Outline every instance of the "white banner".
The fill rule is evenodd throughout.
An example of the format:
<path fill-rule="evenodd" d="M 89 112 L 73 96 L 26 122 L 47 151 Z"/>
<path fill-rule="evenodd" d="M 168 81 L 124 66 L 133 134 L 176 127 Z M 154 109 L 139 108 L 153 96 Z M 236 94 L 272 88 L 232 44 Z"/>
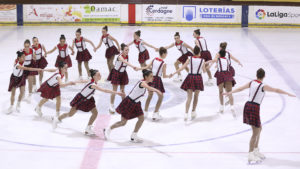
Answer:
<path fill-rule="evenodd" d="M 176 5 L 164 5 L 152 4 L 142 5 L 142 22 L 176 22 L 177 18 L 177 10 Z"/>
<path fill-rule="evenodd" d="M 249 9 L 249 24 L 257 24 L 261 23 L 276 24 L 300 24 L 300 7 L 279 6 L 278 6 L 250 6 Z"/>
<path fill-rule="evenodd" d="M 196 22 L 205 23 L 229 23 L 240 24 L 241 22 L 241 10 L 242 12 L 241 6 L 222 6 L 218 5 L 214 6 L 208 5 L 182 5 L 181 8 L 181 22 L 196 23 Z"/>
<path fill-rule="evenodd" d="M 17 21 L 17 16 L 16 5 L 12 5 L 6 4 L 8 5 L 0 5 L 0 23 L 3 22 L 9 22 L 16 23 Z"/>
<path fill-rule="evenodd" d="M 24 5 L 23 9 L 24 22 L 120 22 L 120 4 L 91 4 L 87 5 L 81 4 L 83 5 Z"/>

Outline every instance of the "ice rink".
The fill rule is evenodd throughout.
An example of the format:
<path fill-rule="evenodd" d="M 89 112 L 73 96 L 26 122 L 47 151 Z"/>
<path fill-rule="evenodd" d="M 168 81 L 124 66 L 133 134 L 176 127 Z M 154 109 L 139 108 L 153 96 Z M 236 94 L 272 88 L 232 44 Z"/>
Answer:
<path fill-rule="evenodd" d="M 218 52 L 220 42 L 228 41 L 228 50 L 244 64 L 243 68 L 233 62 L 236 73 L 237 86 L 240 86 L 255 78 L 256 70 L 262 67 L 266 72 L 265 84 L 280 88 L 295 94 L 298 98 L 292 98 L 272 93 L 267 93 L 261 106 L 262 132 L 260 144 L 260 149 L 268 158 L 260 164 L 255 166 L 249 166 L 247 162 L 249 141 L 251 134 L 250 126 L 243 124 L 242 112 L 244 104 L 248 98 L 248 90 L 234 95 L 236 111 L 238 115 L 237 119 L 233 119 L 228 106 L 223 115 L 218 113 L 219 106 L 217 86 L 205 86 L 204 92 L 200 93 L 196 119 L 185 124 L 183 118 L 185 107 L 186 93 L 180 89 L 181 83 L 175 82 L 171 79 L 163 79 L 166 91 L 161 111 L 164 120 L 157 122 L 146 119 L 138 135 L 144 139 L 143 144 L 136 144 L 129 142 L 136 120 L 130 120 L 125 127 L 112 130 L 110 141 L 104 141 L 102 129 L 112 124 L 120 119 L 120 115 L 110 115 L 108 111 L 110 95 L 96 91 L 95 98 L 99 114 L 94 126 L 98 136 L 93 138 L 83 135 L 90 113 L 79 112 L 71 118 L 64 120 L 54 132 L 49 120 L 38 117 L 33 110 L 41 98 L 37 92 L 33 95 L 31 104 L 22 101 L 20 113 L 14 112 L 8 116 L 6 112 L 10 104 L 10 94 L 7 90 L 17 50 L 23 48 L 24 40 L 36 36 L 49 52 L 57 44 L 61 33 L 65 35 L 70 46 L 78 26 L 32 26 L 13 27 L 0 27 L 0 78 L 0 103 L 1 107 L 0 118 L 0 169 L 7 169 L 136 169 L 197 169 L 201 168 L 238 169 L 254 168 L 259 169 L 289 169 L 300 168 L 300 105 L 300 56 L 299 52 L 300 36 L 300 29 L 244 28 L 201 28 L 202 35 L 206 38 L 209 49 L 213 56 Z M 108 32 L 121 43 L 127 43 L 133 40 L 133 33 L 137 30 L 142 30 L 141 39 L 157 47 L 169 45 L 174 42 L 174 32 L 180 32 L 182 41 L 194 47 L 193 31 L 196 27 L 128 27 L 110 26 Z M 93 58 L 90 62 L 90 68 L 99 69 L 103 78 L 107 78 L 108 72 L 104 54 L 106 49 L 104 45 L 95 53 L 90 45 L 86 44 Z M 61 112 L 67 112 L 70 108 L 69 103 L 83 85 L 62 88 L 62 105 Z M 101 26 L 82 27 L 82 36 L 93 41 L 97 46 L 101 36 Z M 167 74 L 175 72 L 174 63 L 181 54 L 175 47 L 168 50 L 167 63 Z M 126 87 L 127 94 L 136 82 L 143 77 L 141 71 L 136 72 L 128 66 L 129 83 Z M 55 100 L 45 104 L 42 112 L 47 116 L 55 116 Z M 138 66 L 138 52 L 135 46 L 131 46 L 129 54 L 130 62 Z M 73 66 L 69 71 L 69 80 L 78 79 L 77 63 L 73 54 Z M 57 51 L 47 56 L 48 67 L 54 68 Z M 150 104 L 150 118 L 157 99 L 156 95 Z M 152 49 L 148 48 L 151 59 L 159 55 Z M 111 84 L 103 81 L 100 86 L 111 89 Z M 115 107 L 121 102 L 121 97 L 116 97 Z M 45 72 L 44 80 L 52 74 Z M 183 70 L 183 78 L 188 73 Z M 207 81 L 207 73 L 202 76 Z M 214 67 L 211 72 L 216 72 Z M 86 77 L 85 68 L 83 72 Z M 18 89 L 16 96 L 20 93 Z"/>

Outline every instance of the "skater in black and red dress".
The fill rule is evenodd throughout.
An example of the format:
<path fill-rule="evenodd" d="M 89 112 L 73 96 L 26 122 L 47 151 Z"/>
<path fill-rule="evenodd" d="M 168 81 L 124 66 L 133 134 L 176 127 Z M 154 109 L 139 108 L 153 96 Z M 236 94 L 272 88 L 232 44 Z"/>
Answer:
<path fill-rule="evenodd" d="M 97 85 L 97 83 L 101 78 L 100 71 L 91 69 L 90 72 L 91 76 L 91 80 L 86 81 L 87 83 L 84 87 L 74 98 L 70 103 L 71 108 L 69 112 L 61 115 L 58 117 L 54 117 L 53 122 L 53 126 L 54 130 L 56 128 L 58 123 L 59 123 L 64 119 L 70 117 L 71 117 L 79 110 L 86 112 L 87 112 L 91 111 L 92 113 L 85 131 L 86 136 L 87 135 L 93 135 L 95 134 L 93 130 L 92 129 L 92 125 L 97 117 L 98 113 L 96 106 L 94 97 L 93 96 L 96 90 L 107 93 L 116 94 L 120 95 L 122 97 L 126 96 L 125 95 L 125 94 L 121 92 L 118 92 L 102 88 Z"/>
<path fill-rule="evenodd" d="M 129 46 L 133 44 L 135 44 L 135 45 L 137 48 L 139 52 L 139 55 L 138 60 L 141 66 L 141 67 L 145 67 L 147 65 L 146 62 L 149 58 L 150 59 L 149 53 L 145 46 L 145 45 L 156 50 L 157 51 L 159 50 L 155 47 L 147 43 L 143 40 L 140 38 L 141 34 L 141 31 L 139 30 L 134 33 L 134 40 L 130 43 L 127 45 Z"/>
<path fill-rule="evenodd" d="M 56 115 L 59 116 L 61 104 L 61 93 L 60 88 L 62 88 L 71 85 L 75 85 L 76 83 L 71 81 L 66 83 L 63 83 L 62 80 L 64 78 L 66 71 L 67 73 L 68 65 L 64 62 L 60 62 L 58 66 L 58 72 L 57 69 L 50 69 L 53 71 L 57 71 L 48 79 L 44 82 L 38 90 L 38 92 L 41 92 L 41 96 L 42 98 L 39 103 L 36 107 L 35 110 L 40 117 L 43 115 L 41 109 L 44 104 L 50 99 L 56 99 Z"/>
<path fill-rule="evenodd" d="M 128 79 L 128 75 L 126 70 L 127 66 L 129 66 L 136 70 L 136 67 L 132 65 L 129 61 L 129 55 L 128 57 L 129 50 L 128 46 L 122 43 L 121 46 L 121 55 L 119 56 L 118 57 L 115 63 L 115 66 L 110 73 L 110 74 L 107 80 L 110 81 L 113 86 L 113 91 L 117 91 L 119 85 L 120 87 L 121 92 L 124 92 L 125 88 L 129 81 Z M 112 94 L 111 96 L 110 103 L 110 107 L 109 109 L 110 113 L 114 113 L 115 111 L 114 105 L 115 99 L 115 94 Z"/>
<path fill-rule="evenodd" d="M 213 60 L 209 61 L 212 64 L 208 67 L 211 67 L 213 63 L 216 63 L 217 65 L 217 70 L 214 76 L 217 80 L 217 85 L 219 89 L 219 93 L 220 107 L 219 112 L 222 113 L 224 112 L 224 102 L 223 91 L 224 87 L 227 93 L 228 92 L 232 91 L 232 87 L 236 84 L 235 80 L 232 74 L 229 70 L 229 65 L 230 67 L 229 61 L 230 60 L 226 58 L 226 51 L 222 49 L 221 49 Z M 234 101 L 232 95 L 229 95 L 229 102 L 231 106 L 230 107 L 232 113 L 234 117 L 236 117 L 234 107 Z"/>
<path fill-rule="evenodd" d="M 90 77 L 89 70 L 89 60 L 93 59 L 87 48 L 86 47 L 86 42 L 90 43 L 93 47 L 95 51 L 95 46 L 92 41 L 89 40 L 81 36 L 81 30 L 79 27 L 76 31 L 76 37 L 73 41 L 72 45 L 72 49 L 74 49 L 74 45 L 76 46 L 77 50 L 77 52 L 76 59 L 78 63 L 78 67 L 79 77 L 81 80 L 82 76 L 82 62 L 84 62 L 84 65 L 86 69 L 88 77 Z"/>
<path fill-rule="evenodd" d="M 31 45 L 30 40 L 26 39 L 24 43 L 24 47 L 23 51 L 25 55 L 25 59 L 24 64 L 25 67 L 36 67 L 36 63 L 35 61 L 36 59 L 35 52 L 31 47 Z M 26 77 L 28 80 L 28 84 L 29 94 L 27 98 L 24 100 L 27 101 L 29 103 L 31 103 L 31 96 L 33 91 L 36 91 L 36 77 L 34 76 L 38 75 L 38 72 L 36 71 L 29 71 L 25 70 L 24 73 Z"/>
<path fill-rule="evenodd" d="M 104 43 L 107 49 L 106 48 L 105 56 L 107 60 L 107 64 L 109 72 L 111 72 L 111 71 L 114 67 L 113 63 L 115 55 L 119 55 L 120 53 L 120 46 L 117 40 L 109 34 L 108 33 L 108 27 L 106 26 L 105 25 L 102 29 L 102 36 L 98 45 L 94 50 L 96 53 L 96 50 L 100 48 L 102 44 L 102 42 Z M 117 49 L 116 46 L 114 44 L 114 42 L 117 46 Z"/>
<path fill-rule="evenodd" d="M 32 48 L 34 49 L 36 57 L 36 65 L 34 65 L 38 68 L 44 69 L 48 64 L 48 63 L 46 59 L 47 55 L 46 51 L 45 46 L 40 43 L 37 37 L 33 37 L 32 41 L 33 43 Z M 41 72 L 38 72 L 39 76 L 39 85 L 41 85 L 43 77 L 43 71 L 39 71 Z"/>
<path fill-rule="evenodd" d="M 176 48 L 180 51 L 182 55 L 178 58 L 174 64 L 174 65 L 177 71 L 179 69 L 179 65 L 181 64 L 183 65 L 190 56 L 194 56 L 193 55 L 188 49 L 191 49 L 189 50 L 193 51 L 193 48 L 184 42 L 180 39 L 180 35 L 179 32 L 176 32 L 174 36 L 175 42 L 170 45 L 164 48 L 168 49 L 172 47 L 176 46 Z M 181 73 L 179 72 L 178 71 L 178 75 L 176 79 L 173 80 L 175 81 L 182 81 Z M 186 67 L 186 71 L 189 72 L 188 67 Z"/>
<path fill-rule="evenodd" d="M 162 95 L 158 95 L 158 99 L 154 110 L 152 119 L 154 120 L 158 120 L 162 119 L 161 114 L 160 116 L 159 110 L 163 100 L 163 94 L 165 91 L 163 83 L 161 79 L 161 77 L 165 78 L 169 78 L 171 76 L 166 75 L 166 70 L 167 66 L 164 60 L 166 58 L 167 54 L 167 49 L 164 48 L 164 47 L 160 47 L 162 48 L 159 48 L 159 53 L 160 57 L 155 57 L 157 58 L 153 59 L 151 63 L 145 67 L 139 68 L 142 69 L 148 69 L 151 67 L 152 67 L 153 77 L 153 82 L 149 83 L 149 87 L 150 86 L 159 90 L 162 94 Z M 151 91 L 149 91 L 145 106 L 145 115 L 143 116 L 147 117 L 149 105 L 153 96 L 153 92 Z"/>
<path fill-rule="evenodd" d="M 192 106 L 191 120 L 195 119 L 197 115 L 196 110 L 197 105 L 198 101 L 198 98 L 200 91 L 204 91 L 204 88 L 202 76 L 202 72 L 206 72 L 205 64 L 205 60 L 201 56 L 200 48 L 197 46 L 195 46 L 193 51 L 195 55 L 190 57 L 186 60 L 185 64 L 174 73 L 171 74 L 172 76 L 180 71 L 181 71 L 187 67 L 189 68 L 189 73 L 187 77 L 185 79 L 181 86 L 181 89 L 185 90 L 187 93 L 186 109 L 184 117 L 184 121 L 188 121 L 188 115 L 191 101 L 194 93 L 193 108 Z"/>
<path fill-rule="evenodd" d="M 9 86 L 8 91 L 11 92 L 11 96 L 10 101 L 11 105 L 9 108 L 7 114 L 12 113 L 13 109 L 13 105 L 14 105 L 16 89 L 18 88 L 20 89 L 20 93 L 18 99 L 18 101 L 16 107 L 17 112 L 21 111 L 20 110 L 20 104 L 22 99 L 24 95 L 25 90 L 26 78 L 25 71 L 43 71 L 43 69 L 38 68 L 34 68 L 26 66 L 24 66 L 25 59 L 25 55 L 23 51 L 18 51 L 17 54 L 17 58 L 15 61 L 13 69 L 13 73 L 11 74 Z"/>
<path fill-rule="evenodd" d="M 116 128 L 124 126 L 127 122 L 129 120 L 136 118 L 138 118 L 138 122 L 137 120 L 134 131 L 131 136 L 131 141 L 137 143 L 144 141 L 136 135 L 144 122 L 144 116 L 143 111 L 141 105 L 141 99 L 145 94 L 147 89 L 149 91 L 155 92 L 160 96 L 163 94 L 158 90 L 148 85 L 148 83 L 152 82 L 153 80 L 153 75 L 151 71 L 144 69 L 143 71 L 143 75 L 144 79 L 143 80 L 139 80 L 128 95 L 120 104 L 117 108 L 116 110 L 120 115 L 121 113 L 121 121 L 118 122 L 106 129 L 104 129 L 104 132 L 106 139 L 109 139 L 110 131 Z"/>
<path fill-rule="evenodd" d="M 55 63 L 55 67 L 58 67 L 60 62 L 65 62 L 68 66 L 68 68 L 72 67 L 72 63 L 68 50 L 69 48 L 72 52 L 71 55 L 74 55 L 74 52 L 72 48 L 66 43 L 66 39 L 64 35 L 61 35 L 60 37 L 60 41 L 58 45 L 56 46 L 51 50 L 47 52 L 47 54 L 51 54 L 53 52 L 57 49 L 58 49 L 58 55 Z M 66 70 L 65 75 L 65 82 L 69 81 L 68 80 L 68 73 Z"/>
<path fill-rule="evenodd" d="M 208 61 L 212 60 L 212 57 L 210 51 L 208 49 L 206 39 L 202 36 L 200 36 L 201 32 L 200 33 L 200 29 L 196 29 L 198 30 L 194 30 L 193 36 L 195 39 L 195 43 L 200 49 L 201 53 L 201 57 L 205 59 L 205 61 L 207 64 L 205 65 L 207 74 L 209 79 L 208 80 L 205 84 L 209 86 L 211 86 L 213 85 L 213 81 L 212 76 L 209 65 L 208 66 Z"/>
<path fill-rule="evenodd" d="M 271 92 L 279 93 L 280 94 L 284 94 L 292 97 L 296 97 L 296 96 L 280 89 L 271 87 L 271 86 L 264 84 L 263 81 L 265 77 L 265 72 L 261 67 L 259 70 L 258 68 L 256 75 L 257 79 L 253 80 L 242 86 L 230 92 L 226 93 L 224 93 L 224 95 L 229 96 L 233 94 L 233 93 L 237 93 L 249 88 L 249 98 L 244 107 L 243 118 L 243 122 L 246 124 L 250 125 L 252 128 L 252 136 L 250 141 L 249 148 L 248 162 L 251 163 L 256 163 L 266 158 L 263 154 L 259 152 L 258 143 L 259 145 L 260 136 L 262 128 L 260 117 L 260 105 L 262 102 L 266 91 Z"/>

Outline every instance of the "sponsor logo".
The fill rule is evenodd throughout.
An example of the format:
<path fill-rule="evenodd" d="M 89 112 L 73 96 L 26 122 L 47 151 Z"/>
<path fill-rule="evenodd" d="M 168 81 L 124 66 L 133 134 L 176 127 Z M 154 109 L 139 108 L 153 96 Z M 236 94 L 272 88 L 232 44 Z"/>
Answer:
<path fill-rule="evenodd" d="M 98 12 L 96 13 L 101 12 L 113 12 L 117 11 L 116 7 L 102 7 L 91 5 L 93 6 L 87 5 L 84 6 L 85 12 L 85 13 L 89 14 L 93 12 Z"/>
<path fill-rule="evenodd" d="M 157 9 L 153 6 L 155 5 L 149 5 L 146 9 L 146 13 L 148 16 L 152 16 L 156 13 L 167 15 L 169 13 L 173 13 L 173 10 L 167 8 L 169 7 L 165 6 L 161 6 Z"/>
<path fill-rule="evenodd" d="M 183 6 L 183 15 L 182 17 L 186 19 L 184 20 L 191 21 L 196 18 L 196 6 Z"/>
<path fill-rule="evenodd" d="M 233 19 L 235 15 L 235 8 L 230 8 L 224 7 L 222 8 L 199 8 L 200 16 L 200 18 L 205 19 Z"/>
<path fill-rule="evenodd" d="M 278 19 L 287 18 L 296 18 L 300 17 L 300 13 L 285 12 L 277 11 L 272 11 L 272 12 L 264 10 L 265 9 L 258 9 L 255 14 L 257 19 L 260 19 L 261 20 L 267 17 L 268 18 L 280 18 Z"/>
<path fill-rule="evenodd" d="M 266 12 L 262 9 L 260 9 L 256 11 L 256 18 L 260 19 L 260 20 L 264 18 L 266 16 Z"/>

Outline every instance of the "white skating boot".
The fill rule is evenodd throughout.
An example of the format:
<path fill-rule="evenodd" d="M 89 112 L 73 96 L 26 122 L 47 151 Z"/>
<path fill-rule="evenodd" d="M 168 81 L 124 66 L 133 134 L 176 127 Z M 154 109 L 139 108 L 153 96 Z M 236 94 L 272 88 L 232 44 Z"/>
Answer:
<path fill-rule="evenodd" d="M 261 159 L 259 157 L 255 156 L 254 152 L 249 152 L 248 159 L 248 164 L 252 165 L 253 164 L 257 164 L 261 162 Z"/>
<path fill-rule="evenodd" d="M 37 116 L 42 117 L 43 114 L 42 113 L 41 108 L 38 104 L 35 109 L 35 112 L 39 115 Z"/>
<path fill-rule="evenodd" d="M 181 82 L 182 81 L 182 77 L 183 76 L 179 75 L 175 78 L 174 79 L 173 81 L 176 82 Z"/>
<path fill-rule="evenodd" d="M 184 121 L 187 122 L 188 118 L 188 113 L 184 113 Z"/>
<path fill-rule="evenodd" d="M 213 84 L 213 79 L 207 79 L 209 80 L 205 82 L 205 85 L 209 86 L 213 86 L 214 82 Z"/>
<path fill-rule="evenodd" d="M 115 113 L 115 109 L 113 104 L 111 104 L 109 110 L 110 113 L 113 114 Z"/>
<path fill-rule="evenodd" d="M 196 111 L 192 111 L 191 116 L 191 120 L 194 120 L 197 116 L 197 115 Z"/>
<path fill-rule="evenodd" d="M 162 119 L 162 116 L 158 113 L 160 112 L 154 112 L 152 118 L 153 121 L 158 121 Z"/>
<path fill-rule="evenodd" d="M 267 159 L 266 158 L 263 154 L 259 152 L 259 148 L 254 148 L 254 152 L 253 150 L 255 156 L 259 157 L 261 160 Z"/>
<path fill-rule="evenodd" d="M 20 112 L 20 102 L 18 100 L 16 107 L 16 110 L 19 114 Z"/>
<path fill-rule="evenodd" d="M 31 97 L 32 93 L 29 93 L 28 97 L 23 100 L 29 104 L 31 103 Z"/>
<path fill-rule="evenodd" d="M 41 86 L 42 82 L 43 81 L 39 81 L 39 86 Z"/>
<path fill-rule="evenodd" d="M 32 90 L 35 94 L 37 92 L 37 88 L 36 85 L 33 85 Z"/>
<path fill-rule="evenodd" d="M 219 113 L 223 114 L 224 112 L 224 105 L 220 105 L 219 112 Z"/>
<path fill-rule="evenodd" d="M 103 133 L 106 140 L 109 140 L 110 138 L 111 128 L 109 127 L 105 129 L 103 129 Z"/>
<path fill-rule="evenodd" d="M 234 106 L 232 105 L 231 104 L 230 109 L 232 114 L 235 119 L 236 119 L 236 115 Z"/>
<path fill-rule="evenodd" d="M 56 117 L 59 117 L 60 116 L 60 112 L 58 112 L 60 111 L 56 112 Z"/>
<path fill-rule="evenodd" d="M 53 117 L 52 125 L 53 129 L 53 130 L 57 128 L 57 124 L 62 122 L 57 118 L 59 117 Z"/>
<path fill-rule="evenodd" d="M 146 119 L 148 115 L 148 111 L 144 111 L 144 118 Z"/>
<path fill-rule="evenodd" d="M 143 141 L 143 139 L 139 138 L 137 135 L 137 133 L 132 133 L 131 138 L 131 142 L 136 143 L 142 143 Z"/>
<path fill-rule="evenodd" d="M 95 135 L 95 132 L 93 130 L 91 125 L 88 125 L 85 130 L 85 135 L 91 136 Z"/>
<path fill-rule="evenodd" d="M 13 105 L 11 105 L 8 109 L 6 114 L 11 114 L 13 111 Z"/>

